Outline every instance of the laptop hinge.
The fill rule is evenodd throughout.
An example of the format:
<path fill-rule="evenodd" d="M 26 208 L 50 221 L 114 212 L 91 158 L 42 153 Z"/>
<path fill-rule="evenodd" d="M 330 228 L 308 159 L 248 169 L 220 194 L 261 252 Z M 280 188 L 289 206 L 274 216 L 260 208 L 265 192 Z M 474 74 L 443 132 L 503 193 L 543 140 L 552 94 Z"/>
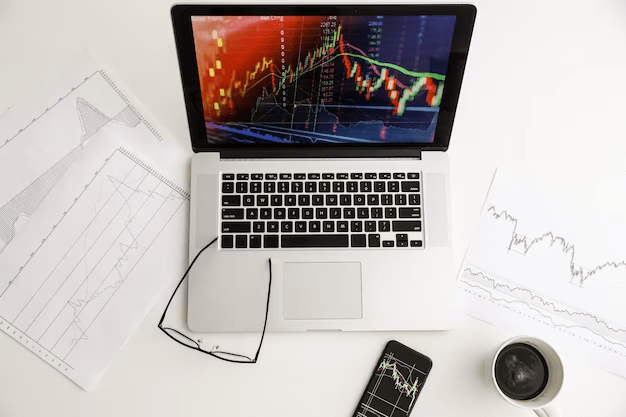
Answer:
<path fill-rule="evenodd" d="M 247 159 L 252 158 L 267 159 L 290 158 L 402 158 L 421 159 L 421 149 L 394 148 L 366 149 L 319 148 L 315 149 L 242 149 L 224 149 L 220 150 L 220 157 L 223 159 Z"/>

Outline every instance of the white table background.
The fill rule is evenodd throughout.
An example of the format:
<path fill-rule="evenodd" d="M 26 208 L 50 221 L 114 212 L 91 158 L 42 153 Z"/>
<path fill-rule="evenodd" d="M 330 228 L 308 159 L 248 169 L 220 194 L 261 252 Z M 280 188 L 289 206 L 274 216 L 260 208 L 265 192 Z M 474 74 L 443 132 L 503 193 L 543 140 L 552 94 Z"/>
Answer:
<path fill-rule="evenodd" d="M 168 296 L 164 295 L 106 372 L 95 390 L 88 394 L 4 334 L 0 334 L 0 416 L 177 416 L 182 415 L 223 416 L 351 416 L 384 344 L 393 337 L 433 358 L 434 369 L 412 415 L 419 416 L 531 416 L 532 412 L 514 408 L 499 397 L 489 379 L 488 363 L 496 347 L 515 333 L 515 329 L 499 329 L 459 313 L 455 329 L 447 332 L 267 334 L 258 365 L 231 365 L 185 349 L 167 339 L 155 326 Z M 460 265 L 496 167 L 514 163 L 543 164 L 548 162 L 577 167 L 581 177 L 596 167 L 626 169 L 626 0 L 577 1 L 490 1 L 476 1 L 478 14 L 450 147 L 455 263 Z M 44 79 L 54 68 L 67 62 L 88 46 L 116 73 L 163 126 L 190 152 L 189 139 L 167 0 L 0 0 L 0 111 L 7 108 Z M 564 416 L 626 417 L 626 380 L 590 366 L 594 358 L 567 358 L 566 383 L 559 399 Z"/>

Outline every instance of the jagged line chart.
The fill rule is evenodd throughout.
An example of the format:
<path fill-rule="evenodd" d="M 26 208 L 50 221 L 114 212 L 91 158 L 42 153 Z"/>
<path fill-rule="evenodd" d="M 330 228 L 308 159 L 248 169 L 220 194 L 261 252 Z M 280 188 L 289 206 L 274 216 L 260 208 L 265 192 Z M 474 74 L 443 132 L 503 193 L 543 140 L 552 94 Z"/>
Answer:
<path fill-rule="evenodd" d="M 623 271 L 624 285 L 626 288 L 626 260 L 616 261 L 608 261 L 592 267 L 585 267 L 576 263 L 576 255 L 575 244 L 568 242 L 565 238 L 556 235 L 550 231 L 544 233 L 540 236 L 532 238 L 517 233 L 518 219 L 514 217 L 505 210 L 498 212 L 494 206 L 490 206 L 487 211 L 495 220 L 502 220 L 512 225 L 512 231 L 510 241 L 507 246 L 507 251 L 513 251 L 526 256 L 532 248 L 541 243 L 548 242 L 551 247 L 555 246 L 561 249 L 564 254 L 569 256 L 569 261 L 570 283 L 584 288 L 586 281 L 599 275 L 604 271 L 609 271 L 614 270 Z"/>
<path fill-rule="evenodd" d="M 98 319 L 109 303 L 128 280 L 133 278 L 133 271 L 168 224 L 188 199 L 189 195 L 123 149 L 119 149 L 108 158 L 42 243 L 10 282 L 0 296 L 4 301 L 0 317 L 2 331 L 11 331 L 28 341 L 33 351 L 43 358 L 49 356 L 67 371 L 72 365 L 72 353 L 78 349 L 82 341 L 88 340 L 90 329 L 99 324 Z"/>
<path fill-rule="evenodd" d="M 55 117 L 55 112 L 60 111 L 57 106 L 66 100 L 75 99 L 76 103 L 75 107 L 82 133 L 76 140 L 76 147 L 0 208 L 0 252 L 15 238 L 15 225 L 21 216 L 30 217 L 42 201 L 71 165 L 80 155 L 83 149 L 83 143 L 90 138 L 104 126 L 111 122 L 130 128 L 134 128 L 143 123 L 157 140 L 161 141 L 162 137 L 138 111 L 107 74 L 103 71 L 98 71 L 83 79 L 81 83 L 74 87 L 65 95 L 61 97 L 50 107 L 11 137 L 0 144 L 0 149 L 12 141 L 22 136 L 40 121 L 47 117 Z M 103 81 L 127 104 L 122 110 L 112 117 L 107 116 L 81 96 L 81 88 L 98 81 Z"/>
<path fill-rule="evenodd" d="M 395 415 L 399 412 L 406 416 L 411 410 L 417 397 L 422 384 L 419 374 L 425 375 L 421 370 L 394 357 L 394 353 L 386 353 L 374 372 L 373 384 L 369 384 L 357 411 L 357 416 L 361 417 L 372 416 L 378 417 Z M 395 402 L 390 401 L 395 398 Z"/>

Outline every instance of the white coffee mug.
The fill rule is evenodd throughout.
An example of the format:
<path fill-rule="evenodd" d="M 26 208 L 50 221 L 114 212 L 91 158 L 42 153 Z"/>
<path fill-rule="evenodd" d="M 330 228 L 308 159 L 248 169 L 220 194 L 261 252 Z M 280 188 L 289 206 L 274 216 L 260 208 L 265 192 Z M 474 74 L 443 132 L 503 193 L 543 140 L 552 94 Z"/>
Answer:
<path fill-rule="evenodd" d="M 491 367 L 491 371 L 493 382 L 501 396 L 510 403 L 520 408 L 532 409 L 539 417 L 561 417 L 561 413 L 554 401 L 562 387 L 564 379 L 564 368 L 561 359 L 556 351 L 547 343 L 539 339 L 528 336 L 519 336 L 506 341 L 497 351 L 494 357 Z M 544 358 L 546 362 L 548 371 L 548 378 L 547 383 L 543 390 L 534 398 L 523 400 L 519 400 L 508 397 L 499 387 L 496 378 L 496 361 L 499 355 L 504 348 L 515 343 L 521 343 L 529 345 L 535 348 Z"/>

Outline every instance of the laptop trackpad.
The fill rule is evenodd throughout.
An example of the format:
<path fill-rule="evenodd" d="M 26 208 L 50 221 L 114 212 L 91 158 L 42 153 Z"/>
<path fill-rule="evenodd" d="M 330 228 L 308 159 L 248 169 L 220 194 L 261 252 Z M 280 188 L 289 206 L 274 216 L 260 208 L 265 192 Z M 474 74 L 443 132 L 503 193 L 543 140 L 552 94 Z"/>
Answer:
<path fill-rule="evenodd" d="M 283 314 L 285 319 L 357 319 L 362 317 L 361 274 L 361 262 L 330 262 L 326 263 L 316 262 L 301 263 L 297 262 L 290 262 L 283 265 Z"/>

